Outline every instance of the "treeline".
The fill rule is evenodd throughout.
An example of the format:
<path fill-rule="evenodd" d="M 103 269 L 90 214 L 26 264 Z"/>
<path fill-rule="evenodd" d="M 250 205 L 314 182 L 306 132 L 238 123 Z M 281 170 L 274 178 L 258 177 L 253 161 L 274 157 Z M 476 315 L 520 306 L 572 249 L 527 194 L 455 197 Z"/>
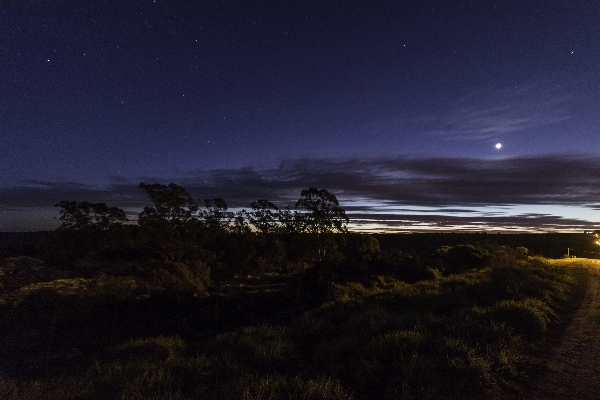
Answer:
<path fill-rule="evenodd" d="M 282 209 L 264 198 L 250 203 L 250 209 L 236 212 L 229 211 L 226 201 L 221 198 L 196 200 L 182 187 L 173 183 L 168 185 L 140 183 L 139 188 L 145 192 L 150 202 L 139 215 L 137 221 L 129 221 L 124 210 L 101 203 L 65 200 L 55 205 L 60 208 L 60 227 L 45 238 L 42 254 L 47 263 L 64 267 L 89 265 L 90 273 L 100 270 L 112 275 L 135 276 L 149 282 L 151 287 L 173 289 L 178 292 L 203 290 L 211 283 L 227 280 L 237 275 L 267 272 L 296 272 L 344 258 L 338 249 L 345 239 L 336 233 L 346 233 L 349 220 L 335 195 L 325 189 L 309 188 L 302 191 L 293 209 L 289 206 Z"/>
<path fill-rule="evenodd" d="M 142 182 L 138 187 L 145 191 L 153 205 L 144 207 L 137 222 L 141 226 L 148 228 L 171 228 L 182 229 L 199 227 L 235 233 L 315 233 L 345 232 L 349 220 L 334 194 L 324 189 L 319 190 L 313 187 L 302 190 L 300 199 L 296 202 L 294 211 L 289 206 L 282 209 L 264 198 L 250 203 L 251 211 L 243 210 L 235 213 L 228 210 L 228 205 L 223 198 L 204 199 L 202 209 L 198 201 L 194 200 L 184 188 L 173 183 L 167 185 L 157 184 L 146 184 Z M 105 230 L 118 228 L 129 222 L 124 211 L 116 207 L 110 207 L 103 203 L 92 203 L 85 201 L 70 201 L 64 200 L 54 206 L 60 207 L 60 230 Z"/>
<path fill-rule="evenodd" d="M 306 296 L 314 299 L 325 294 L 330 283 L 370 277 L 382 274 L 413 282 L 424 279 L 432 279 L 444 268 L 442 263 L 415 252 L 401 251 L 394 247 L 382 248 L 373 236 L 347 233 L 348 218 L 335 195 L 324 189 L 309 188 L 302 191 L 294 207 L 278 208 L 270 201 L 263 199 L 252 202 L 249 210 L 230 212 L 223 198 L 204 199 L 202 206 L 182 187 L 172 183 L 168 185 L 140 183 L 139 187 L 146 192 L 151 204 L 143 208 L 136 223 L 128 221 L 122 210 L 99 203 L 64 201 L 59 203 L 61 227 L 47 238 L 43 257 L 51 264 L 65 266 L 89 265 L 90 273 L 104 272 L 113 276 L 131 276 L 148 283 L 148 287 L 164 289 L 180 293 L 201 291 L 212 283 L 229 280 L 236 276 L 269 272 L 289 273 L 304 272 Z"/>

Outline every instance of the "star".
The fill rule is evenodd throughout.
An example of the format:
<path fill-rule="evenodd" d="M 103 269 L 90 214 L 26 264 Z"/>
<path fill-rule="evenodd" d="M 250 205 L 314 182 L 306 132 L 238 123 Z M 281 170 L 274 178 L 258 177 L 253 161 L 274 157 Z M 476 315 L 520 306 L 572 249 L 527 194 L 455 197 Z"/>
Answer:
<path fill-rule="evenodd" d="M 495 146 L 496 149 L 501 149 L 502 145 L 501 143 L 497 143 Z"/>

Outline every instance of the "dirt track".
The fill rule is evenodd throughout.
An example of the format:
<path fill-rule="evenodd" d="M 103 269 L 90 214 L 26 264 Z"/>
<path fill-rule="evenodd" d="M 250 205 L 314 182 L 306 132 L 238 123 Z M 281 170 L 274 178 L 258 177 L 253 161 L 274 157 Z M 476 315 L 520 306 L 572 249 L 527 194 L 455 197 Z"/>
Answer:
<path fill-rule="evenodd" d="M 538 383 L 534 399 L 600 399 L 600 260 L 577 259 L 579 260 L 564 260 L 576 266 L 584 266 L 590 269 L 590 275 L 589 286 L 582 305 L 571 324 L 567 329 L 560 345 L 553 353 L 548 364 L 549 371 Z"/>

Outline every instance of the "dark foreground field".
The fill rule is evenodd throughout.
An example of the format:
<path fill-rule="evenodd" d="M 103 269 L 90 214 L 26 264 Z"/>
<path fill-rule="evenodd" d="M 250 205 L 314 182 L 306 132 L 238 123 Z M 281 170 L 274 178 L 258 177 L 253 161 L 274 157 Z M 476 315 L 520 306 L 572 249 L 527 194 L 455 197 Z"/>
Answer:
<path fill-rule="evenodd" d="M 523 249 L 492 244 L 470 247 L 449 243 L 435 258 L 419 258 L 418 274 L 399 272 L 380 267 L 370 273 L 369 263 L 381 262 L 369 257 L 357 262 L 318 263 L 303 270 L 284 273 L 264 272 L 224 279 L 203 290 L 158 290 L 134 273 L 87 260 L 62 268 L 31 256 L 6 256 L 2 261 L 0 317 L 0 399 L 197 399 L 232 398 L 257 399 L 280 398 L 317 399 L 357 398 L 475 398 L 530 397 L 536 389 L 536 383 L 547 371 L 547 362 L 584 296 L 589 271 L 569 264 L 549 263 Z M 406 259 L 397 268 L 412 268 Z"/>

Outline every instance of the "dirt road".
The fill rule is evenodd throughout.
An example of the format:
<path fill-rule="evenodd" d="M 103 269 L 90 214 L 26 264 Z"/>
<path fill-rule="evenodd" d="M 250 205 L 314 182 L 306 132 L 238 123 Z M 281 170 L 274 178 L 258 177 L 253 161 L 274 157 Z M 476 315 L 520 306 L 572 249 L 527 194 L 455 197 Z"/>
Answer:
<path fill-rule="evenodd" d="M 589 287 L 583 302 L 572 323 L 567 329 L 560 345 L 553 353 L 548 364 L 549 370 L 537 385 L 537 390 L 533 399 L 600 399 L 600 260 L 580 259 L 569 259 L 560 261 L 562 263 L 570 263 L 575 267 L 583 266 L 590 269 Z"/>

